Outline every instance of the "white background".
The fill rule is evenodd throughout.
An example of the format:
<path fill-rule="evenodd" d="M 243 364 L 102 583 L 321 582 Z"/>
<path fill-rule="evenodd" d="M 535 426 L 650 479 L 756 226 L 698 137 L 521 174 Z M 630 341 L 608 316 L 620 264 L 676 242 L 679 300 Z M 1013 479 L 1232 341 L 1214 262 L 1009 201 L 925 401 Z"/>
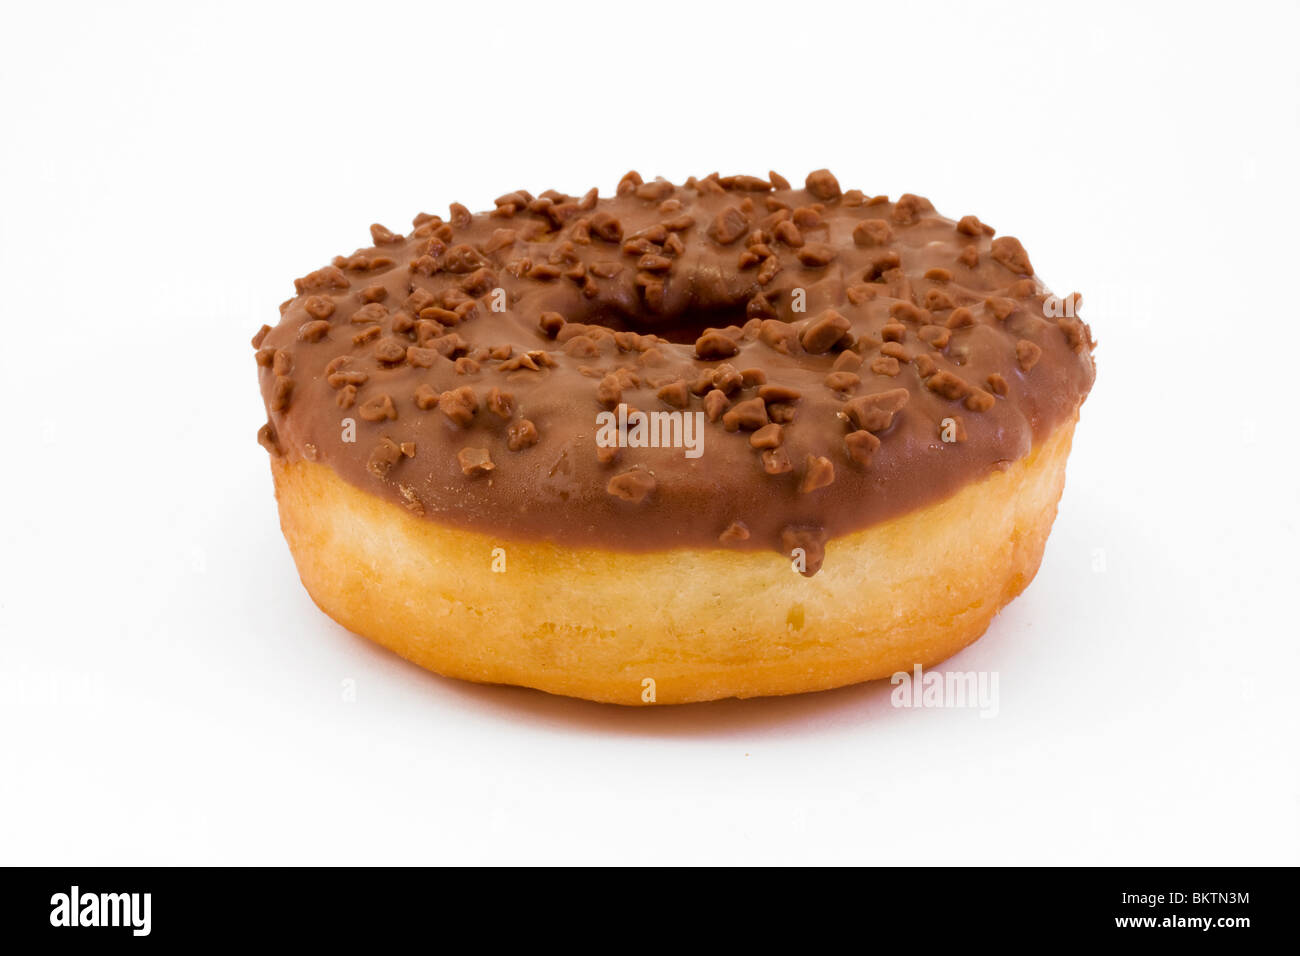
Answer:
<path fill-rule="evenodd" d="M 482 862 L 1239 863 L 1300 863 L 1300 747 L 1297 510 L 1298 77 L 1296 4 L 864 4 L 406 4 L 131 6 L 5 3 L 0 76 L 0 271 L 3 275 L 4 454 L 0 570 L 0 863 Z M 311 605 L 279 533 L 266 455 L 253 438 L 264 418 L 249 339 L 305 272 L 365 244 L 373 220 L 398 228 L 455 200 L 480 209 L 511 188 L 611 191 L 626 169 L 670 177 L 776 169 L 796 182 L 821 165 L 868 193 L 920 192 L 951 217 L 971 213 L 1024 240 L 1040 275 L 1060 293 L 1081 290 L 1099 344 L 1097 386 L 1084 408 L 1059 518 L 1038 578 L 949 669 L 998 672 L 1000 712 L 895 710 L 885 683 L 796 698 L 634 711 L 438 679 L 345 632 Z"/>

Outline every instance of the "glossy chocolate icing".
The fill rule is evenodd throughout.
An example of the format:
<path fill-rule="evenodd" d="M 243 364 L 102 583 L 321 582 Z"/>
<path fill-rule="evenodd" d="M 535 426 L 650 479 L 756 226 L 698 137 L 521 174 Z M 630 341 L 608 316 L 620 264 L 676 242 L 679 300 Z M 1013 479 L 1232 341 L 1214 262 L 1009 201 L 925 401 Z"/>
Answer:
<path fill-rule="evenodd" d="M 895 202 L 846 191 L 823 169 L 796 190 L 779 177 L 708 177 L 677 186 L 628 174 L 615 196 L 507 193 L 487 215 L 453 205 L 447 220 L 422 214 L 406 237 L 372 226 L 372 245 L 296 282 L 297 296 L 281 306 L 281 320 L 254 338 L 269 420 L 259 437 L 273 454 L 323 463 L 363 491 L 387 498 L 427 520 L 512 537 L 624 550 L 709 547 L 807 549 L 815 572 L 824 541 L 936 501 L 1024 454 L 1076 411 L 1094 381 L 1091 333 L 1073 314 L 1079 298 L 1056 299 L 1037 280 L 1021 245 L 968 216 L 956 222 L 937 215 L 928 201 L 907 194 Z M 698 458 L 678 447 L 604 448 L 597 445 L 599 414 L 627 410 L 703 413 Z"/>

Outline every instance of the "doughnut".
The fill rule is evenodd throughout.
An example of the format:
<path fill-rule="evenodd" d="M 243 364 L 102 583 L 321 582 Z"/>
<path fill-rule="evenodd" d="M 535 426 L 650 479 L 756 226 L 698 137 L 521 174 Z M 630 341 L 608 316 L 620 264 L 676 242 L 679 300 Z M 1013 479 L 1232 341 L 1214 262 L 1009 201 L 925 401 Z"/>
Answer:
<path fill-rule="evenodd" d="M 257 437 L 269 454 L 281 527 L 306 590 L 321 610 L 345 627 L 441 675 L 633 706 L 818 691 L 939 663 L 972 642 L 1035 575 L 1054 519 L 1075 425 L 1095 376 L 1092 332 L 1078 315 L 1081 296 L 1055 297 L 1038 278 L 1022 244 L 971 215 L 948 220 L 920 195 L 877 196 L 846 189 L 824 168 L 796 188 L 778 174 L 692 177 L 680 185 L 628 172 L 613 194 L 508 191 L 484 214 L 453 202 L 446 217 L 420 213 L 406 235 L 372 224 L 369 245 L 299 278 L 274 327 L 265 324 L 252 339 L 267 418 Z"/>

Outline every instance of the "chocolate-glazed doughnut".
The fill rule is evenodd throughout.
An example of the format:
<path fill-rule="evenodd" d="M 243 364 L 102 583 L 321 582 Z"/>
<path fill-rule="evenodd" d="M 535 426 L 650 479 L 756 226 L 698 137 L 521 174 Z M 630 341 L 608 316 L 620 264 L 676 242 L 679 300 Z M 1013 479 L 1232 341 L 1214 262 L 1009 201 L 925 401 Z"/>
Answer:
<path fill-rule="evenodd" d="M 1094 379 L 1091 332 L 1076 314 L 1080 297 L 1055 298 L 1037 278 L 1023 246 L 971 216 L 947 220 L 920 196 L 871 197 L 818 170 L 797 190 L 778 175 L 691 178 L 681 186 L 628 173 L 614 195 L 507 192 L 483 215 L 454 203 L 446 219 L 421 213 L 406 236 L 372 225 L 371 245 L 299 279 L 278 323 L 253 338 L 268 418 L 258 438 L 271 453 L 283 526 L 308 591 L 332 617 L 440 673 L 627 703 L 666 702 L 818 689 L 938 661 L 978 636 L 999 607 L 1033 578 L 1055 511 L 1074 422 Z M 650 422 L 651 441 L 635 438 L 635 421 Z M 939 513 L 963 535 L 929 527 Z"/>

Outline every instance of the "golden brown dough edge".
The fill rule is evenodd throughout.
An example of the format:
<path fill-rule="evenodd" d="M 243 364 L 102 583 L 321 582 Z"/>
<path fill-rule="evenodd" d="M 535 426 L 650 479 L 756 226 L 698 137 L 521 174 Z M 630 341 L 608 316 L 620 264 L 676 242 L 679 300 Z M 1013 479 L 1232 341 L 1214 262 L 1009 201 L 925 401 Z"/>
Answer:
<path fill-rule="evenodd" d="M 569 548 L 546 542 L 512 541 L 437 524 L 348 484 L 325 465 L 272 459 L 281 523 L 304 585 L 317 605 L 340 624 L 439 674 L 479 682 L 514 684 L 602 702 L 641 705 L 648 678 L 658 704 L 790 694 L 838 687 L 940 662 L 980 637 L 997 611 L 1026 587 L 1038 569 L 1061 493 L 1077 413 L 1023 459 L 943 501 L 829 542 L 823 570 L 809 579 L 793 572 L 791 562 L 779 554 L 718 549 L 641 553 Z"/>

